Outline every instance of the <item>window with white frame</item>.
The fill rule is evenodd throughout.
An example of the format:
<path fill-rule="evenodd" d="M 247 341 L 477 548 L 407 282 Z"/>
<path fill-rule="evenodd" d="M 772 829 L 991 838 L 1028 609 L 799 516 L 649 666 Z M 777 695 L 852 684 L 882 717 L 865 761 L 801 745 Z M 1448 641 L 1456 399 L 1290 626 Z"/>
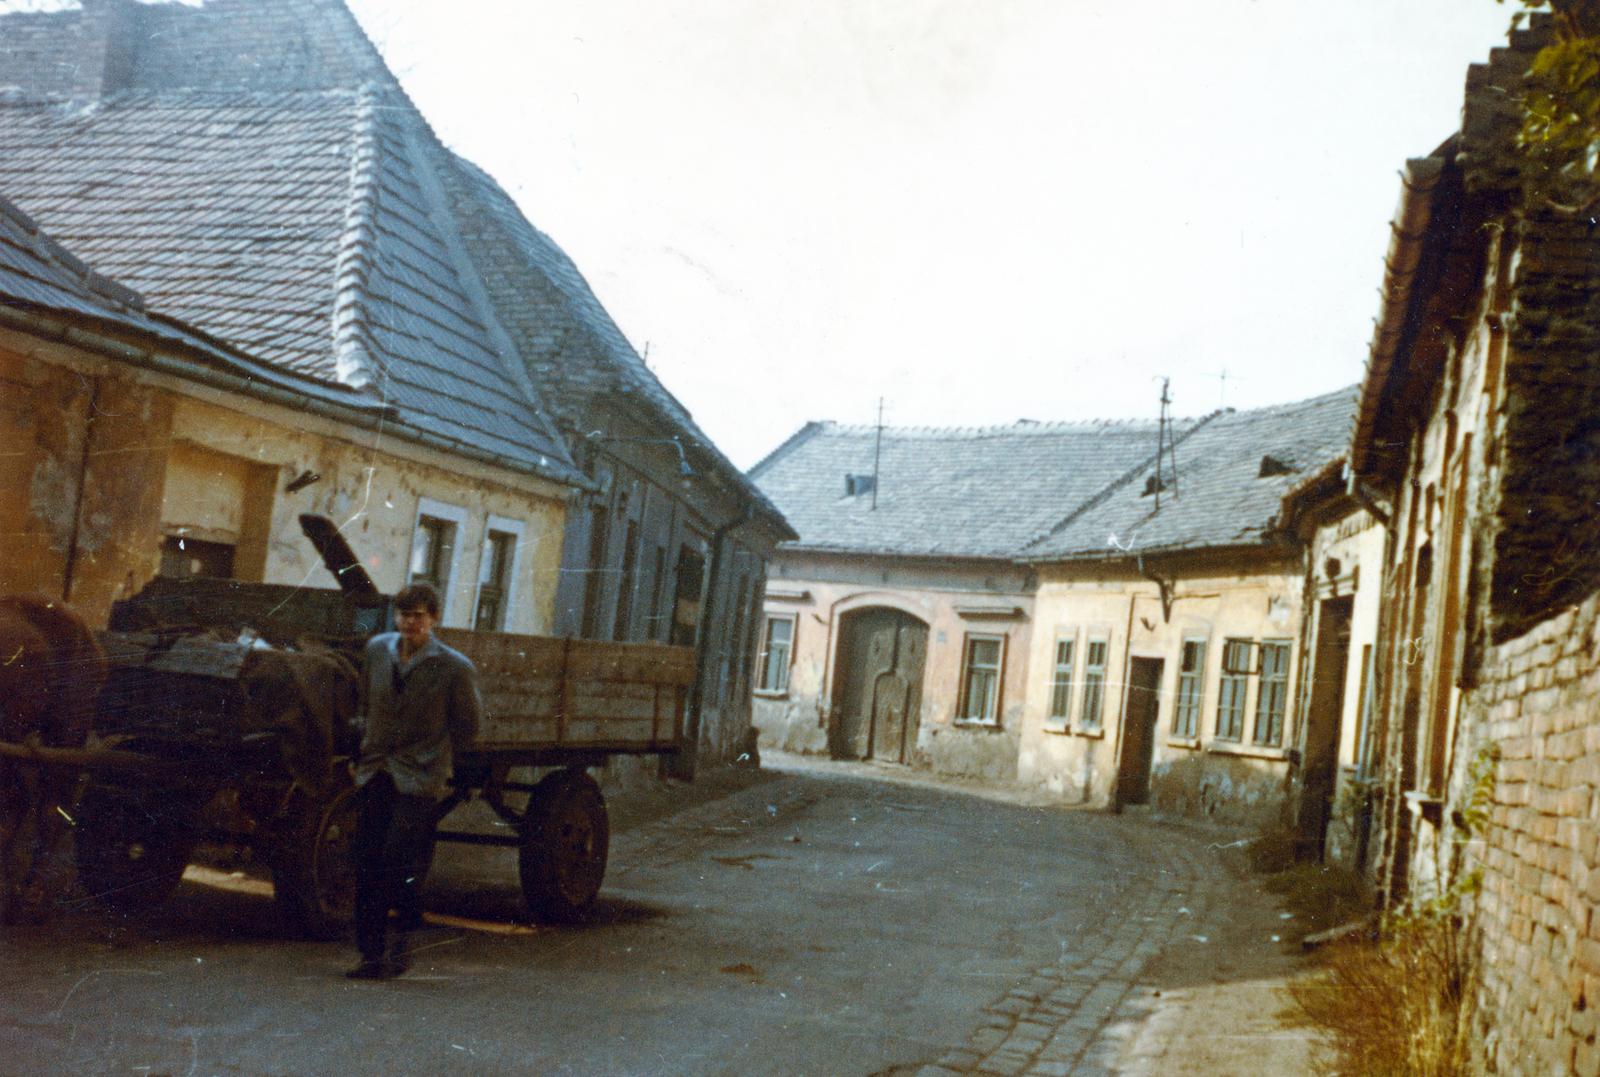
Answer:
<path fill-rule="evenodd" d="M 1268 746 L 1281 745 L 1286 708 L 1290 650 L 1289 640 L 1265 640 L 1260 645 L 1258 673 L 1260 678 L 1252 740 L 1257 744 Z"/>
<path fill-rule="evenodd" d="M 998 721 L 998 705 L 1004 636 L 968 635 L 965 641 L 961 694 L 957 716 L 958 720 L 975 723 L 994 724 Z"/>
<path fill-rule="evenodd" d="M 1192 637 L 1182 640 L 1177 688 L 1172 724 L 1172 737 L 1191 740 L 1197 736 L 1202 705 L 1207 641 L 1204 637 Z"/>
<path fill-rule="evenodd" d="M 1105 697 L 1107 660 L 1109 651 L 1109 640 L 1105 638 L 1090 639 L 1086 645 L 1083 675 L 1083 689 L 1078 721 L 1078 728 L 1089 731 L 1098 731 L 1102 728 Z"/>
<path fill-rule="evenodd" d="M 1075 636 L 1058 636 L 1055 642 L 1051 679 L 1051 691 L 1048 719 L 1051 727 L 1064 728 L 1069 724 L 1075 662 Z"/>
<path fill-rule="evenodd" d="M 1229 639 L 1224 642 L 1222 670 L 1220 678 L 1216 728 L 1216 739 L 1228 741 L 1240 741 L 1243 737 L 1243 725 L 1249 677 L 1250 654 L 1254 646 L 1253 640 Z"/>
<path fill-rule="evenodd" d="M 504 630 L 516 541 L 516 536 L 508 532 L 489 529 L 486 534 L 480 561 L 478 593 L 473 627 L 479 631 L 499 631 Z"/>
<path fill-rule="evenodd" d="M 796 620 L 795 614 L 767 615 L 763 635 L 762 649 L 758 661 L 758 675 L 757 692 L 782 695 L 787 690 L 795 636 Z"/>
<path fill-rule="evenodd" d="M 420 500 L 409 565 L 408 583 L 430 583 L 440 594 L 442 621 L 450 606 L 450 589 L 453 581 L 458 555 L 459 539 L 468 514 L 462 507 L 424 498 Z"/>

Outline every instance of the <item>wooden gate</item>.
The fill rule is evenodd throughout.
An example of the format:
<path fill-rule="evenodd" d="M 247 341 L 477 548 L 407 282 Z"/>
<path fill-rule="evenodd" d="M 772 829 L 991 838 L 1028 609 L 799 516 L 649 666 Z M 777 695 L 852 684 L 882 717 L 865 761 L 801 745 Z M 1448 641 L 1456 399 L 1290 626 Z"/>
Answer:
<path fill-rule="evenodd" d="M 872 758 L 893 762 L 907 762 L 916 744 L 928 629 L 919 619 L 896 609 L 877 607 L 846 614 L 842 621 L 835 671 L 834 715 L 832 749 L 835 758 Z"/>

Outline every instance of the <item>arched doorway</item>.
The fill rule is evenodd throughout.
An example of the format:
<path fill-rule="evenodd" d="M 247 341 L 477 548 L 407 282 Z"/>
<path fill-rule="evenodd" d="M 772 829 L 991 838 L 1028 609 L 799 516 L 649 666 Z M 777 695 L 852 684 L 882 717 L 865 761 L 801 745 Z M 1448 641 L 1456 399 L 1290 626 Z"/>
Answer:
<path fill-rule="evenodd" d="M 834 758 L 871 758 L 893 762 L 907 762 L 916 744 L 928 631 L 927 624 L 906 612 L 889 607 L 871 607 L 846 613 L 841 620 L 834 679 L 833 720 L 830 726 L 830 744 Z"/>

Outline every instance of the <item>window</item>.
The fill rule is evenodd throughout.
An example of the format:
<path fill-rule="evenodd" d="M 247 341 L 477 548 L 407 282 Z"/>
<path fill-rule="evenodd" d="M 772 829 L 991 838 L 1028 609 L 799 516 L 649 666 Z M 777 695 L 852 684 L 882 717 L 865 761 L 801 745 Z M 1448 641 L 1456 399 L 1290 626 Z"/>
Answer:
<path fill-rule="evenodd" d="M 1357 778 L 1363 781 L 1373 777 L 1375 688 L 1373 674 L 1373 646 L 1363 645 L 1360 681 L 1359 712 L 1356 741 L 1358 747 L 1357 764 Z"/>
<path fill-rule="evenodd" d="M 444 597 L 447 593 L 449 573 L 453 559 L 456 527 L 452 521 L 422 514 L 418 519 L 410 568 L 410 583 L 426 582 L 430 584 Z"/>
<path fill-rule="evenodd" d="M 504 629 L 517 535 L 513 533 L 491 529 L 486 534 L 480 565 L 477 607 L 474 619 L 474 628 L 479 631 L 500 631 Z"/>
<path fill-rule="evenodd" d="M 1172 725 L 1172 735 L 1177 738 L 1192 739 L 1197 736 L 1202 703 L 1207 642 L 1204 638 L 1192 638 L 1183 640 L 1180 658 L 1176 700 Z"/>
<path fill-rule="evenodd" d="M 1222 672 L 1219 685 L 1216 737 L 1221 740 L 1241 741 L 1248 680 L 1249 657 L 1254 641 L 1230 639 L 1224 643 Z"/>
<path fill-rule="evenodd" d="M 1102 727 L 1105 690 L 1107 655 L 1109 648 L 1109 641 L 1103 638 L 1089 641 L 1086 648 L 1083 678 L 1083 692 L 1079 718 L 1079 728 L 1097 731 Z"/>
<path fill-rule="evenodd" d="M 622 570 L 612 633 L 613 640 L 622 641 L 630 638 L 634 595 L 637 585 L 637 560 L 639 541 L 637 520 L 627 520 L 625 533 Z"/>
<path fill-rule="evenodd" d="M 1051 685 L 1051 698 L 1049 716 L 1050 724 L 1066 727 L 1069 717 L 1073 683 L 1075 639 L 1056 639 Z"/>
<path fill-rule="evenodd" d="M 675 570 L 676 586 L 669 640 L 672 645 L 694 646 L 698 640 L 702 590 L 704 586 L 705 559 L 695 548 L 685 545 L 680 548 Z"/>
<path fill-rule="evenodd" d="M 994 724 L 997 720 L 997 712 L 1003 637 L 995 636 L 968 636 L 966 640 L 961 698 L 957 715 L 958 720 Z"/>
<path fill-rule="evenodd" d="M 1285 640 L 1275 641 L 1263 641 L 1260 648 L 1260 685 L 1258 691 L 1256 714 L 1252 739 L 1256 744 L 1277 745 L 1281 743 L 1286 705 L 1290 643 Z"/>
<path fill-rule="evenodd" d="M 780 694 L 787 691 L 795 633 L 796 620 L 795 615 L 767 616 L 759 665 L 758 692 Z"/>

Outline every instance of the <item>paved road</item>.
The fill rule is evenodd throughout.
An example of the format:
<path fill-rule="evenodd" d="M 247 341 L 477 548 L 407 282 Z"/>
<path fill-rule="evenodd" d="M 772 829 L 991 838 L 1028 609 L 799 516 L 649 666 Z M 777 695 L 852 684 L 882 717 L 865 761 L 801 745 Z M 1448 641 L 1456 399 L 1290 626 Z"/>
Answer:
<path fill-rule="evenodd" d="M 520 924 L 514 860 L 499 850 L 442 846 L 430 887 L 430 909 L 472 922 L 470 927 L 438 926 L 422 938 L 413 974 L 392 983 L 349 983 L 350 947 L 297 941 L 282 934 L 262 884 L 185 885 L 169 905 L 127 922 L 85 909 L 48 928 L 12 929 L 0 944 L 0 1073 L 258 1074 L 497 1073 L 667 1074 L 1092 1073 L 1111 1069 L 1142 968 L 1166 947 L 1202 945 L 1204 919 L 1223 894 L 1212 854 L 1192 835 L 1138 820 L 1006 802 L 955 791 L 809 771 L 774 774 L 738 793 L 632 829 L 614 838 L 611 875 L 594 921 L 578 927 L 530 929 Z"/>

